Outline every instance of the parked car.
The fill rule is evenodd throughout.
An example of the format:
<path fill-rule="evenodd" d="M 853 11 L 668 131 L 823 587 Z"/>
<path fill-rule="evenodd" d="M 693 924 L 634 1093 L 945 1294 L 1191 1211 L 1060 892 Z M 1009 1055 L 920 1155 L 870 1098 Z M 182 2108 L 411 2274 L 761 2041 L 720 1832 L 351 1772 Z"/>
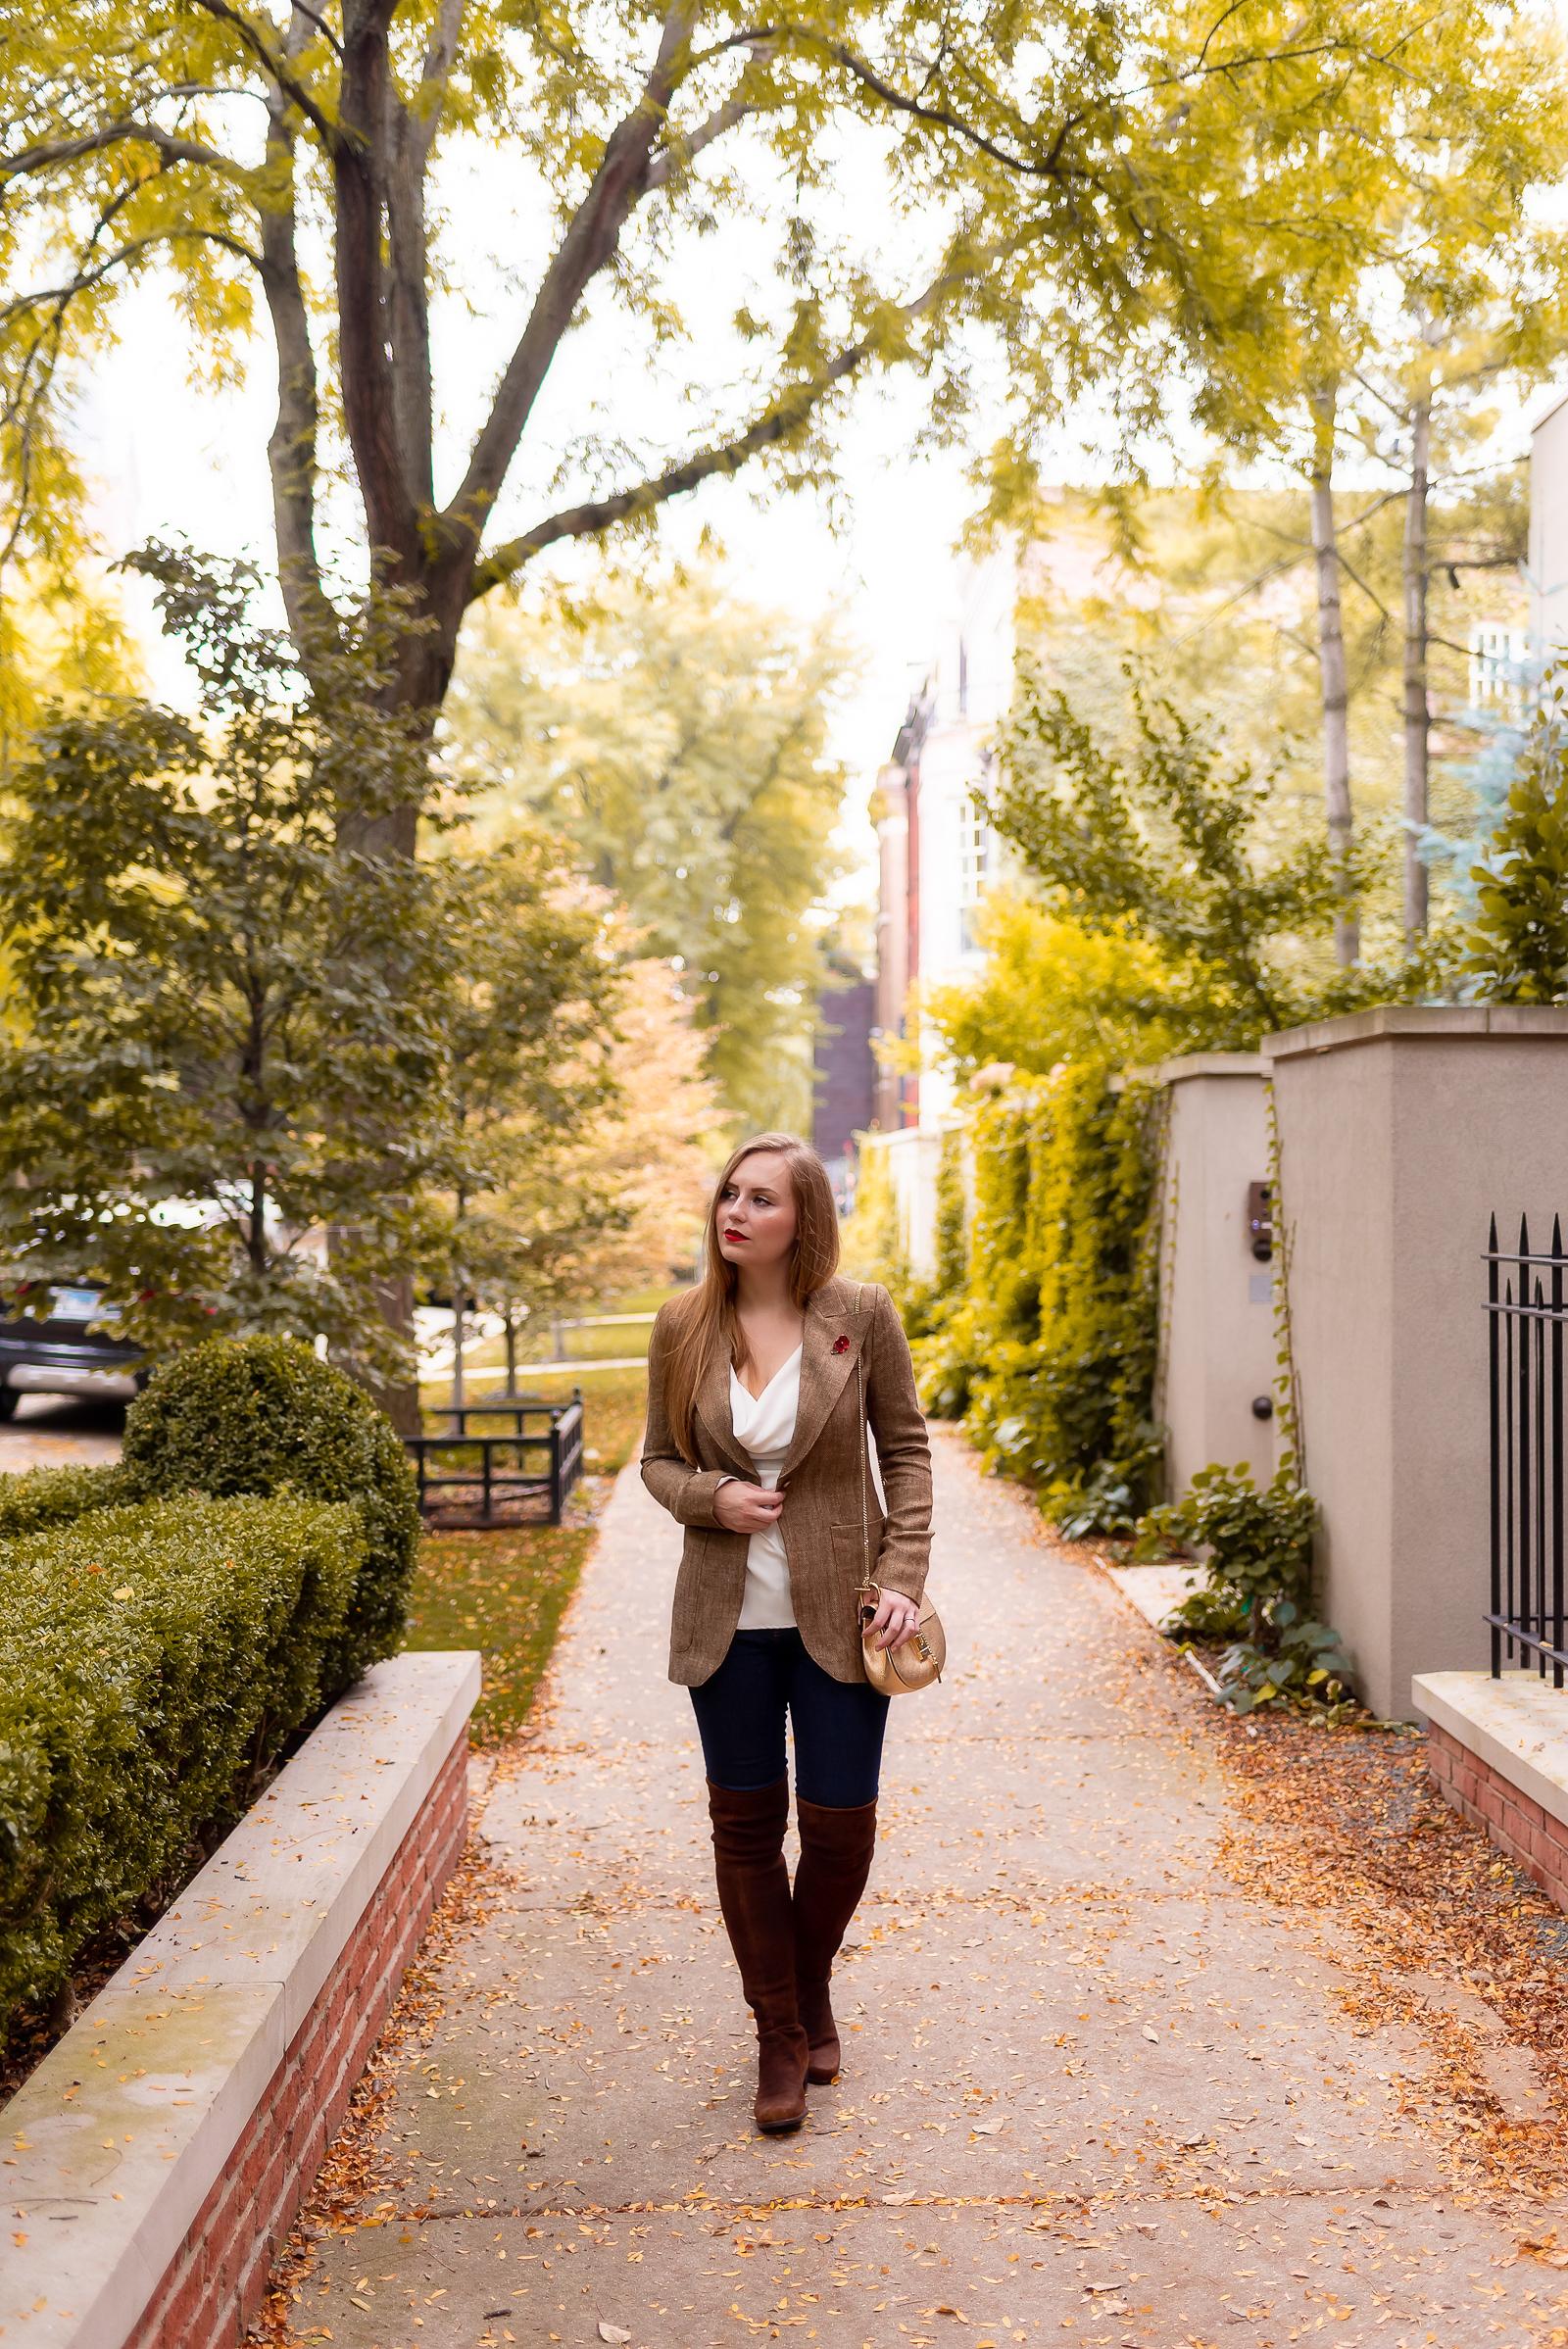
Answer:
<path fill-rule="evenodd" d="M 56 1286 L 50 1290 L 48 1316 L 0 1321 L 0 1421 L 10 1420 L 23 1394 L 35 1393 L 98 1396 L 108 1399 L 130 1399 L 151 1373 L 143 1349 L 115 1336 L 112 1328 L 120 1310 L 89 1286 Z"/>

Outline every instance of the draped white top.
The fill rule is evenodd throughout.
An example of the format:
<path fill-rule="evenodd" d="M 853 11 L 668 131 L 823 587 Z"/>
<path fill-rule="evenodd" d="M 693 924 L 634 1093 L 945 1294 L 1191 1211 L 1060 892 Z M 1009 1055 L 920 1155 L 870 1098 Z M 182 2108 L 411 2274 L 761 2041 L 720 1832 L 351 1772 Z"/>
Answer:
<path fill-rule="evenodd" d="M 802 1348 L 800 1345 L 755 1398 L 730 1367 L 730 1405 L 734 1437 L 753 1460 L 760 1485 L 773 1490 L 794 1435 L 798 1410 Z M 745 1590 L 736 1628 L 786 1628 L 795 1624 L 786 1552 L 778 1524 L 753 1532 L 749 1540 Z"/>

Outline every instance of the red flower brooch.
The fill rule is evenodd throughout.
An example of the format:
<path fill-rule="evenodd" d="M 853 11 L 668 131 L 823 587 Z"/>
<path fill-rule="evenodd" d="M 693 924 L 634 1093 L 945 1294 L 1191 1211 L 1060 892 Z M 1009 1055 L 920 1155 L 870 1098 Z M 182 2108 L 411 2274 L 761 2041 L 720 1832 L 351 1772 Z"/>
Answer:
<path fill-rule="evenodd" d="M 842 1335 L 835 1341 L 831 1350 L 835 1354 L 841 1354 L 850 1348 L 851 1341 L 848 1335 Z"/>

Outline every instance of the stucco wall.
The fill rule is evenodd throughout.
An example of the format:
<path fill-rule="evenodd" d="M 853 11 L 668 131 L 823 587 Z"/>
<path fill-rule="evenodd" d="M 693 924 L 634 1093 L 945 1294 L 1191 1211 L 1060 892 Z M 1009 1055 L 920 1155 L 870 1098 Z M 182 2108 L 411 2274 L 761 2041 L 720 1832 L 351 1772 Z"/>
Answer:
<path fill-rule="evenodd" d="M 862 1137 L 861 1150 L 884 1151 L 897 1203 L 901 1244 L 911 1273 L 928 1278 L 936 1269 L 936 1190 L 943 1137 L 941 1130 L 923 1126 L 888 1134 Z"/>
<path fill-rule="evenodd" d="M 1489 1396 L 1484 1245 L 1492 1211 L 1503 1231 L 1568 1207 L 1568 1010 L 1466 1007 L 1379 1009 L 1267 1040 L 1279 1125 L 1291 1308 L 1306 1480 L 1321 1505 L 1319 1563 L 1322 1609 L 1346 1639 L 1364 1698 L 1383 1716 L 1409 1718 L 1412 1675 L 1486 1665 Z"/>
<path fill-rule="evenodd" d="M 1272 1267 L 1252 1256 L 1248 1217 L 1249 1185 L 1268 1178 L 1266 1064 L 1256 1055 L 1215 1053 L 1169 1062 L 1157 1073 L 1170 1092 L 1162 1173 L 1160 1354 L 1156 1405 L 1167 1432 L 1165 1478 L 1169 1497 L 1180 1497 L 1197 1470 L 1213 1461 L 1246 1466 L 1260 1483 L 1272 1475 L 1275 1458 L 1274 1423 L 1254 1416 L 1253 1400 L 1271 1395 L 1274 1365 Z"/>

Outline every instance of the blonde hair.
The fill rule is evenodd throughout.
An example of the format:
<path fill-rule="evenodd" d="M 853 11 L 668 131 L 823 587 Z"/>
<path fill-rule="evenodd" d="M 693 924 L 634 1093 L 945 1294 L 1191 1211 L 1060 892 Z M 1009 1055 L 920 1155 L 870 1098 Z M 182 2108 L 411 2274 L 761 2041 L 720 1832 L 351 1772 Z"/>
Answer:
<path fill-rule="evenodd" d="M 715 1183 L 705 1226 L 705 1266 L 702 1280 L 671 1310 L 672 1333 L 662 1364 L 665 1410 L 672 1437 L 681 1455 L 695 1466 L 697 1457 L 693 1430 L 694 1399 L 701 1380 L 718 1347 L 737 1368 L 745 1368 L 749 1354 L 736 1310 L 738 1269 L 720 1253 L 718 1216 L 723 1194 L 740 1164 L 757 1151 L 774 1151 L 785 1159 L 797 1213 L 797 1225 L 789 1266 L 789 1295 L 803 1311 L 810 1295 L 834 1276 L 839 1260 L 839 1224 L 830 1180 L 820 1155 L 809 1145 L 790 1133 L 768 1132 L 746 1139 L 732 1153 Z"/>

